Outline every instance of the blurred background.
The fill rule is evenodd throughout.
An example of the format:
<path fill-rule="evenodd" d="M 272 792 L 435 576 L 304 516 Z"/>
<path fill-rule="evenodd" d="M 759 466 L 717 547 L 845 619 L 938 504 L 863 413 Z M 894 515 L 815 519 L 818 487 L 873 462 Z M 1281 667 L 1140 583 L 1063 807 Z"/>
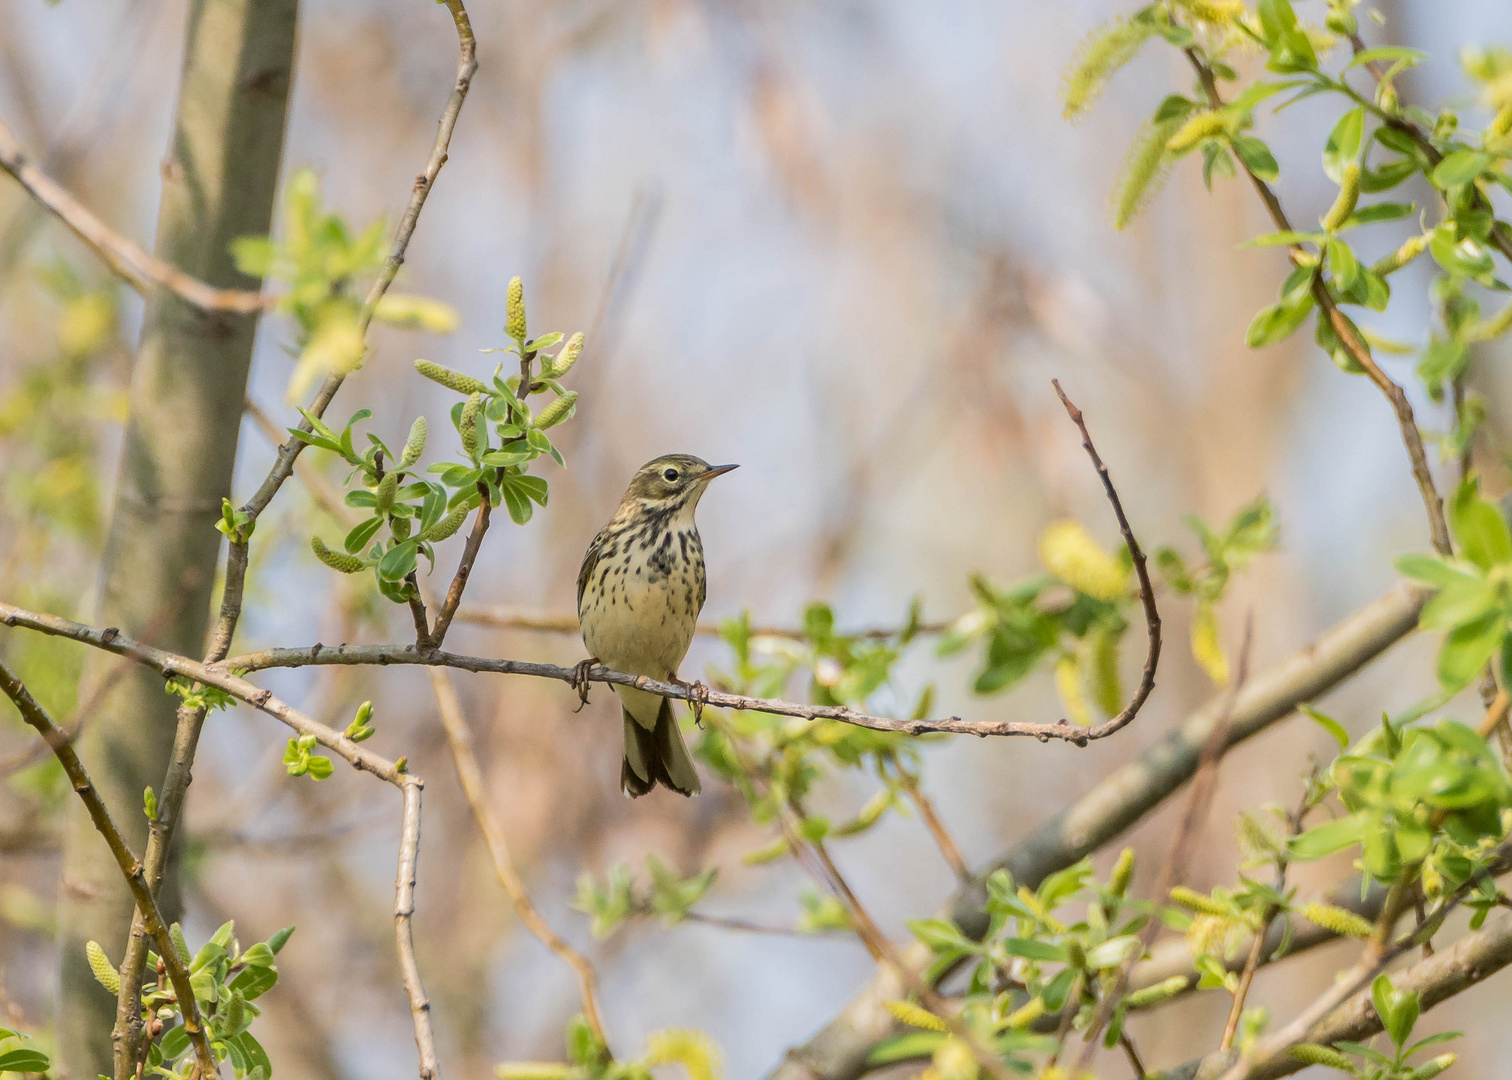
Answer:
<path fill-rule="evenodd" d="M 1235 247 L 1269 227 L 1248 187 L 1221 179 L 1209 196 L 1190 160 L 1128 232 L 1110 226 L 1109 192 L 1137 123 L 1190 78 L 1171 49 L 1150 47 L 1076 127 L 1061 120 L 1060 73 L 1082 36 L 1123 5 L 1099 2 L 844 0 L 473 0 L 481 68 L 398 286 L 454 304 L 461 327 L 445 338 L 375 328 L 368 364 L 344 386 L 328 420 L 368 406 L 391 443 L 423 412 L 438 433 L 453 399 L 412 372 L 417 356 L 481 375 L 492 370 L 510 276 L 524 277 L 533 329 L 588 330 L 577 415 L 558 440 L 570 464 L 529 526 L 493 529 L 469 588 L 469 604 L 571 616 L 580 555 L 642 461 L 671 450 L 743 465 L 702 502 L 711 620 L 748 610 L 759 624 L 795 626 L 810 597 L 832 602 L 842 628 L 897 624 L 916 595 L 933 621 L 968 610 L 971 572 L 1002 582 L 1039 571 L 1034 543 L 1047 522 L 1074 515 L 1110 547 L 1117 529 L 1049 381 L 1057 376 L 1085 413 L 1142 541 L 1195 547 L 1182 515 L 1221 521 L 1264 490 L 1277 505 L 1283 545 L 1243 574 L 1219 616 L 1231 651 L 1246 613 L 1255 616 L 1254 669 L 1270 666 L 1391 585 L 1393 555 L 1427 548 L 1426 526 L 1391 413 L 1374 388 L 1333 368 L 1304 335 L 1262 352 L 1244 348 L 1244 328 L 1284 275 L 1282 254 Z M 758 1077 L 848 1001 L 873 968 L 854 938 L 759 934 L 643 920 L 598 943 L 570 905 L 578 875 L 655 854 L 683 873 L 720 869 L 703 911 L 791 925 L 806 878 L 791 862 L 746 867 L 740 856 L 770 839 L 729 788 L 710 782 L 699 800 L 619 795 L 619 709 L 601 689 L 585 711 L 555 682 L 456 675 L 500 818 L 546 919 L 597 960 L 609 1029 L 628 1051 L 659 1027 L 700 1027 L 721 1045 L 730 1077 Z M 283 775 L 281 727 L 242 708 L 212 718 L 194 774 L 185 865 L 190 939 L 234 917 L 245 942 L 298 923 L 260 1026 L 281 1078 L 406 1078 L 415 1056 L 390 927 L 398 801 L 347 769 L 320 785 Z M 8 181 L 0 190 L 0 595 L 88 620 L 141 302 Z M 459 791 L 424 672 L 329 669 L 270 673 L 265 683 L 319 717 L 342 724 L 364 698 L 378 701 L 376 751 L 408 759 L 428 783 L 416 933 L 449 1075 L 481 1079 L 499 1059 L 560 1057 L 562 1022 L 579 1009 L 570 973 L 514 920 Z M 183 0 L 0 0 L 0 116 L 66 186 L 127 236 L 151 239 L 185 25 Z M 429 147 L 455 64 L 455 35 L 443 9 L 413 0 L 307 1 L 284 168 L 313 167 L 330 205 L 358 224 L 398 213 Z M 972 865 L 984 863 L 1214 693 L 1184 646 L 1189 608 L 1172 598 L 1159 689 L 1133 728 L 1094 748 L 955 738 L 927 747 L 925 784 Z M 10 712 L 0 719 L 0 1010 L 42 1029 L 52 1012 L 61 786 Z M 307 540 L 343 531 L 295 481 L 259 526 L 239 651 L 274 644 L 405 639 L 408 614 L 315 563 Z M 950 895 L 954 878 L 917 820 L 893 819 L 835 852 L 862 899 L 897 938 Z M 1234 875 L 1233 811 L 1272 800 L 1290 804 L 1322 733 L 1292 720 L 1231 754 L 1192 883 L 1205 889 Z M 1366 36 L 1426 48 L 1433 60 L 1402 84 L 1416 101 L 1474 97 L 1455 60 L 1462 43 L 1512 41 L 1512 12 L 1492 0 L 1400 0 Z M 939 661 L 926 641 L 903 664 L 904 698 L 936 681 L 939 712 L 1046 720 L 1061 710 L 1048 674 L 990 700 L 970 695 L 973 656 Z M 1415 641 L 1337 692 L 1327 707 L 1357 733 L 1432 689 L 1432 641 Z M 1260 121 L 1283 167 L 1279 190 L 1294 219 L 1315 217 L 1332 197 L 1317 156 L 1337 110 L 1317 100 L 1297 105 L 1284 137 Z M 1131 1023 L 1147 1062 L 1167 1066 L 1216 1041 L 1228 1003 L 1204 1000 Z M 1489 1020 L 1505 980 L 1461 998 L 1461 1076 L 1512 1076 L 1512 1035 Z M 577 637 L 458 624 L 447 644 L 458 651 L 569 664 L 583 657 Z M 0 635 L 59 716 L 75 707 L 81 648 Z M 298 419 L 284 398 L 291 327 L 276 317 L 262 322 L 249 396 L 280 428 Z M 1262 974 L 1254 997 L 1284 1012 L 1315 991 L 1344 954 L 1326 951 Z M 1425 278 L 1404 273 L 1382 331 L 1422 344 L 1428 312 Z M 275 445 L 251 418 L 243 419 L 237 501 L 266 473 Z M 822 785 L 818 808 L 846 816 L 875 790 L 866 776 L 842 775 Z M 1132 833 L 1147 890 L 1171 832 L 1164 812 Z M 727 659 L 723 645 L 703 638 L 682 669 L 687 678 Z M 1507 386 L 1482 379 L 1496 430 L 1512 422 Z M 1305 891 L 1341 872 L 1332 862 L 1298 872 Z M 1122 658 L 1130 678 L 1143 659 L 1137 631 Z M 1419 401 L 1423 427 L 1442 430 L 1443 412 Z M 1410 385 L 1411 357 L 1387 365 Z"/>

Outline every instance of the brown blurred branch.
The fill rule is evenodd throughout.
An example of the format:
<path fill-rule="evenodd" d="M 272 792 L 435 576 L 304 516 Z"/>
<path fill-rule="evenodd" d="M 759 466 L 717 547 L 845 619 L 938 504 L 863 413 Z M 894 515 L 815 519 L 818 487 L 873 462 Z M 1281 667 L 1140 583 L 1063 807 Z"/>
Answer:
<path fill-rule="evenodd" d="M 488 803 L 482 774 L 474 749 L 472 736 L 459 699 L 446 671 L 433 667 L 429 673 L 461 787 L 473 816 L 484 836 L 496 874 L 517 916 L 531 934 L 572 968 L 578 979 L 581 1004 L 584 1018 L 601 1044 L 608 1046 L 608 1041 L 597 999 L 595 972 L 587 958 L 557 934 L 535 908 L 528 891 L 514 864 L 504 832 Z"/>
<path fill-rule="evenodd" d="M 131 853 L 76 753 L 69 735 L 56 725 L 22 683 L 0 663 L 0 687 L 20 712 L 23 720 L 46 742 L 69 778 L 71 785 L 86 807 L 96 829 L 105 840 L 131 892 L 147 932 L 156 943 L 174 989 L 186 1033 L 195 1049 L 200 1078 L 219 1077 L 219 1070 L 207 1036 L 187 971 L 155 902 L 140 861 Z"/>
<path fill-rule="evenodd" d="M 272 308 L 278 300 L 252 291 L 216 288 L 158 259 L 111 228 L 32 163 L 10 130 L 0 121 L 0 170 L 10 174 L 30 196 L 67 226 L 110 267 L 111 271 L 144 297 L 156 287 L 163 287 L 201 310 L 248 314 Z"/>
<path fill-rule="evenodd" d="M 576 635 L 580 630 L 577 615 L 564 612 L 553 613 L 506 606 L 489 607 L 463 607 L 456 612 L 455 621 L 500 629 Z M 799 641 L 806 640 L 807 634 L 800 628 L 788 626 L 752 626 L 750 632 L 752 637 L 765 637 Z M 860 638 L 868 640 L 888 640 L 898 636 L 905 627 L 871 627 L 852 632 L 840 631 L 841 636 Z M 915 635 L 936 635 L 947 631 L 950 623 L 934 622 L 912 628 Z M 700 623 L 694 632 L 699 636 L 718 637 L 722 634 L 718 624 Z"/>

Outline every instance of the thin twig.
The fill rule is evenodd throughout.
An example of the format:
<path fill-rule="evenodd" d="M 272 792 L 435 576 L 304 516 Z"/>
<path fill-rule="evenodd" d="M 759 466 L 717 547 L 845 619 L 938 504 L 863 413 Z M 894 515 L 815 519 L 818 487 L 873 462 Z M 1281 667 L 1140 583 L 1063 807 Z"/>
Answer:
<path fill-rule="evenodd" d="M 1320 312 L 1351 356 L 1387 398 L 1394 411 L 1415 479 L 1428 515 L 1432 543 L 1436 551 L 1444 555 L 1452 555 L 1453 549 L 1443 508 L 1428 461 L 1428 457 L 1411 405 L 1403 388 L 1386 375 L 1376 362 L 1367 343 L 1359 336 L 1353 325 L 1338 307 L 1319 273 L 1313 273 L 1311 291 Z M 1278 231 L 1292 232 L 1292 227 L 1274 191 L 1241 160 L 1240 165 L 1264 203 Z M 1194 47 L 1189 46 L 1184 51 L 1194 68 L 1210 106 L 1216 110 L 1224 105 L 1213 72 Z M 1288 248 L 1294 260 L 1304 253 L 1298 244 Z"/>
<path fill-rule="evenodd" d="M 938 814 L 931 799 L 921 789 L 918 778 L 894 759 L 900 787 L 918 812 L 922 821 L 930 833 L 943 857 L 960 882 L 970 882 L 971 871 L 954 839 Z"/>
<path fill-rule="evenodd" d="M 180 957 L 147 883 L 141 862 L 132 854 L 79 759 L 68 734 L 56 724 L 19 680 L 0 663 L 0 687 L 20 711 L 23 720 L 36 731 L 52 750 L 86 808 L 97 830 L 107 843 L 128 886 L 149 934 L 157 945 L 175 992 L 185 1031 L 195 1049 L 201 1078 L 219 1077 L 219 1071 L 184 963 Z"/>
<path fill-rule="evenodd" d="M 439 648 L 443 641 L 457 612 L 463 593 L 480 550 L 482 541 L 490 525 L 491 507 L 486 487 L 480 484 L 483 495 L 473 527 L 466 540 L 458 566 L 430 633 L 430 639 L 434 647 Z"/>
<path fill-rule="evenodd" d="M 1203 746 L 1180 825 L 1158 875 L 1154 895 L 1156 904 L 1163 904 L 1171 890 L 1184 878 L 1192 846 L 1206 820 L 1216 788 L 1219 764 L 1229 744 L 1229 729 L 1238 695 L 1247 680 L 1253 637 L 1253 614 L 1246 617 L 1237 671 L 1226 692 L 1223 709 Z M 1127 992 L 1132 969 L 1153 943 L 1163 927 L 1160 918 L 1152 918 L 1139 935 L 1141 947 L 1121 965 L 1111 990 L 1102 997 L 1093 1020 L 1087 1027 L 1075 1071 L 1079 1073 L 1086 1069 L 1097 1048 L 1099 1037 L 1109 1021 L 1118 1002 Z"/>
<path fill-rule="evenodd" d="M 1130 1062 L 1131 1066 L 1135 1071 L 1136 1080 L 1140 1080 L 1148 1074 L 1130 1038 L 1127 1028 L 1120 1032 L 1119 1042 Z"/>
<path fill-rule="evenodd" d="M 558 935 L 540 914 L 514 864 L 504 831 L 489 805 L 469 726 L 448 673 L 433 667 L 429 673 L 461 787 L 475 820 L 484 836 L 497 877 L 520 921 L 532 935 L 565 962 L 577 976 L 583 1016 L 600 1043 L 607 1046 L 608 1041 L 597 999 L 595 972 L 587 958 Z"/>
<path fill-rule="evenodd" d="M 349 528 L 357 523 L 355 516 L 346 508 L 343 495 L 315 468 L 311 466 L 309 459 L 302 456 L 295 462 L 294 470 L 317 506 L 345 528 Z M 275 447 L 281 447 L 288 434 L 261 405 L 249 398 L 245 401 L 245 409 L 259 431 Z"/>
<path fill-rule="evenodd" d="M 10 174 L 33 199 L 65 224 L 108 265 L 112 272 L 145 298 L 158 286 L 166 289 L 202 311 L 248 314 L 271 309 L 279 299 L 252 291 L 216 288 L 157 258 L 112 229 L 31 161 L 11 131 L 0 121 L 0 170 Z"/>

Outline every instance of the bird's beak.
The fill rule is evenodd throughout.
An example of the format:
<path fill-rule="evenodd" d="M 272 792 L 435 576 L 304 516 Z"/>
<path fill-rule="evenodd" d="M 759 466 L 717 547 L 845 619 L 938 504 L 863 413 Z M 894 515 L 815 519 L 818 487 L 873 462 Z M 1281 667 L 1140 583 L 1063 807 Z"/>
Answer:
<path fill-rule="evenodd" d="M 714 478 L 729 472 L 739 467 L 737 464 L 726 464 L 728 465 L 715 466 L 708 468 L 702 475 L 701 479 L 707 482 Z"/>

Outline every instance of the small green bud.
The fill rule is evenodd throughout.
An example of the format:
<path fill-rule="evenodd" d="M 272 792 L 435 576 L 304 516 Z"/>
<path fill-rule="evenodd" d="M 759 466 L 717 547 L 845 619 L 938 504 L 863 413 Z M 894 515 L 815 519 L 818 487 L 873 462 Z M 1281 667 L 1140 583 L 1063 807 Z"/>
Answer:
<path fill-rule="evenodd" d="M 1400 101 L 1398 93 L 1391 82 L 1382 82 L 1379 87 L 1377 93 L 1377 106 L 1388 116 L 1396 119 L 1400 114 Z"/>
<path fill-rule="evenodd" d="M 580 332 L 573 335 L 553 359 L 549 371 L 549 378 L 559 378 L 565 375 L 576 363 L 581 353 L 584 342 L 584 335 Z"/>
<path fill-rule="evenodd" d="M 424 533 L 422 539 L 428 542 L 438 542 L 446 540 L 456 533 L 468 517 L 469 509 L 465 506 L 458 506 L 439 520 L 428 530 Z"/>
<path fill-rule="evenodd" d="M 1170 998 L 1184 991 L 1188 986 L 1188 977 L 1179 975 L 1170 977 L 1160 982 L 1133 992 L 1126 996 L 1124 1002 L 1128 1009 L 1139 1009 L 1146 1008 Z"/>
<path fill-rule="evenodd" d="M 312 538 L 311 545 L 313 553 L 323 563 L 333 569 L 346 574 L 356 573 L 363 569 L 363 562 L 355 556 L 342 552 L 331 551 L 318 536 Z"/>
<path fill-rule="evenodd" d="M 1314 1044 L 1303 1043 L 1289 1047 L 1289 1054 L 1296 1059 L 1309 1064 L 1320 1065 L 1353 1074 L 1354 1070 L 1351 1060 L 1340 1052 L 1330 1047 Z"/>
<path fill-rule="evenodd" d="M 1226 120 L 1222 113 L 1217 111 L 1202 111 L 1192 115 L 1183 125 L 1166 143 L 1166 149 L 1172 154 L 1182 154 L 1191 150 L 1204 140 L 1225 133 L 1227 129 Z"/>
<path fill-rule="evenodd" d="M 1436 139 L 1447 139 L 1454 135 L 1458 126 L 1458 115 L 1446 110 L 1439 113 L 1434 125 L 1433 134 Z"/>
<path fill-rule="evenodd" d="M 89 965 L 97 981 L 111 994 L 118 994 L 120 990 L 120 979 L 118 971 L 112 966 L 102 947 L 95 940 L 89 940 L 86 944 L 86 953 Z"/>
<path fill-rule="evenodd" d="M 400 468 L 407 468 L 413 465 L 420 457 L 424 450 L 427 436 L 427 423 L 424 416 L 419 416 L 414 421 L 403 449 L 400 462 Z"/>
<path fill-rule="evenodd" d="M 401 541 L 408 539 L 411 533 L 413 523 L 411 518 L 398 517 L 393 520 L 391 526 L 391 530 L 395 539 Z"/>
<path fill-rule="evenodd" d="M 1499 110 L 1487 130 L 1487 138 L 1500 138 L 1512 133 L 1512 99 L 1509 99 Z"/>
<path fill-rule="evenodd" d="M 1077 969 L 1082 969 L 1086 967 L 1087 961 L 1086 953 L 1080 942 L 1074 939 L 1066 941 L 1067 962 L 1070 967 Z"/>
<path fill-rule="evenodd" d="M 144 811 L 147 818 L 151 821 L 155 821 L 157 817 L 158 807 L 158 798 L 153 788 L 149 786 L 144 789 Z"/>
<path fill-rule="evenodd" d="M 1116 895 L 1121 897 L 1125 895 L 1131 882 L 1135 864 L 1135 853 L 1132 848 L 1126 847 L 1121 852 L 1111 876 L 1109 886 L 1110 891 Z"/>
<path fill-rule="evenodd" d="M 1353 13 L 1344 8 L 1334 7 L 1330 11 L 1325 20 L 1326 27 L 1332 32 L 1346 37 L 1355 34 L 1358 29 L 1357 21 Z"/>
<path fill-rule="evenodd" d="M 567 391 L 544 409 L 536 419 L 536 426 L 541 429 L 550 428 L 568 417 L 575 405 L 578 395 L 578 391 Z"/>
<path fill-rule="evenodd" d="M 516 276 L 511 279 L 507 288 L 506 305 L 507 322 L 505 328 L 507 334 L 523 344 L 527 337 L 527 326 L 523 295 L 523 285 L 520 277 Z"/>
<path fill-rule="evenodd" d="M 376 507 L 379 512 L 385 514 L 392 508 L 397 490 L 398 482 L 398 474 L 394 472 L 388 472 L 379 483 L 376 490 Z"/>
<path fill-rule="evenodd" d="M 459 420 L 459 433 L 464 451 L 471 458 L 475 458 L 478 450 L 477 429 L 476 420 L 483 403 L 483 394 L 479 392 L 470 395 L 461 412 Z"/>
<path fill-rule="evenodd" d="M 1320 222 L 1326 231 L 1333 232 L 1352 214 L 1358 201 L 1360 190 L 1360 167 L 1358 162 L 1350 162 L 1345 166 L 1341 181 L 1339 193 L 1330 209 Z"/>
<path fill-rule="evenodd" d="M 458 393 L 467 394 L 479 393 L 488 391 L 487 385 L 475 378 L 426 360 L 415 360 L 415 368 L 419 374 Z"/>
<path fill-rule="evenodd" d="M 1301 912 L 1307 920 L 1318 926 L 1343 936 L 1366 938 L 1370 937 L 1374 930 L 1373 924 L 1360 916 L 1345 909 L 1327 903 L 1308 903 Z"/>

